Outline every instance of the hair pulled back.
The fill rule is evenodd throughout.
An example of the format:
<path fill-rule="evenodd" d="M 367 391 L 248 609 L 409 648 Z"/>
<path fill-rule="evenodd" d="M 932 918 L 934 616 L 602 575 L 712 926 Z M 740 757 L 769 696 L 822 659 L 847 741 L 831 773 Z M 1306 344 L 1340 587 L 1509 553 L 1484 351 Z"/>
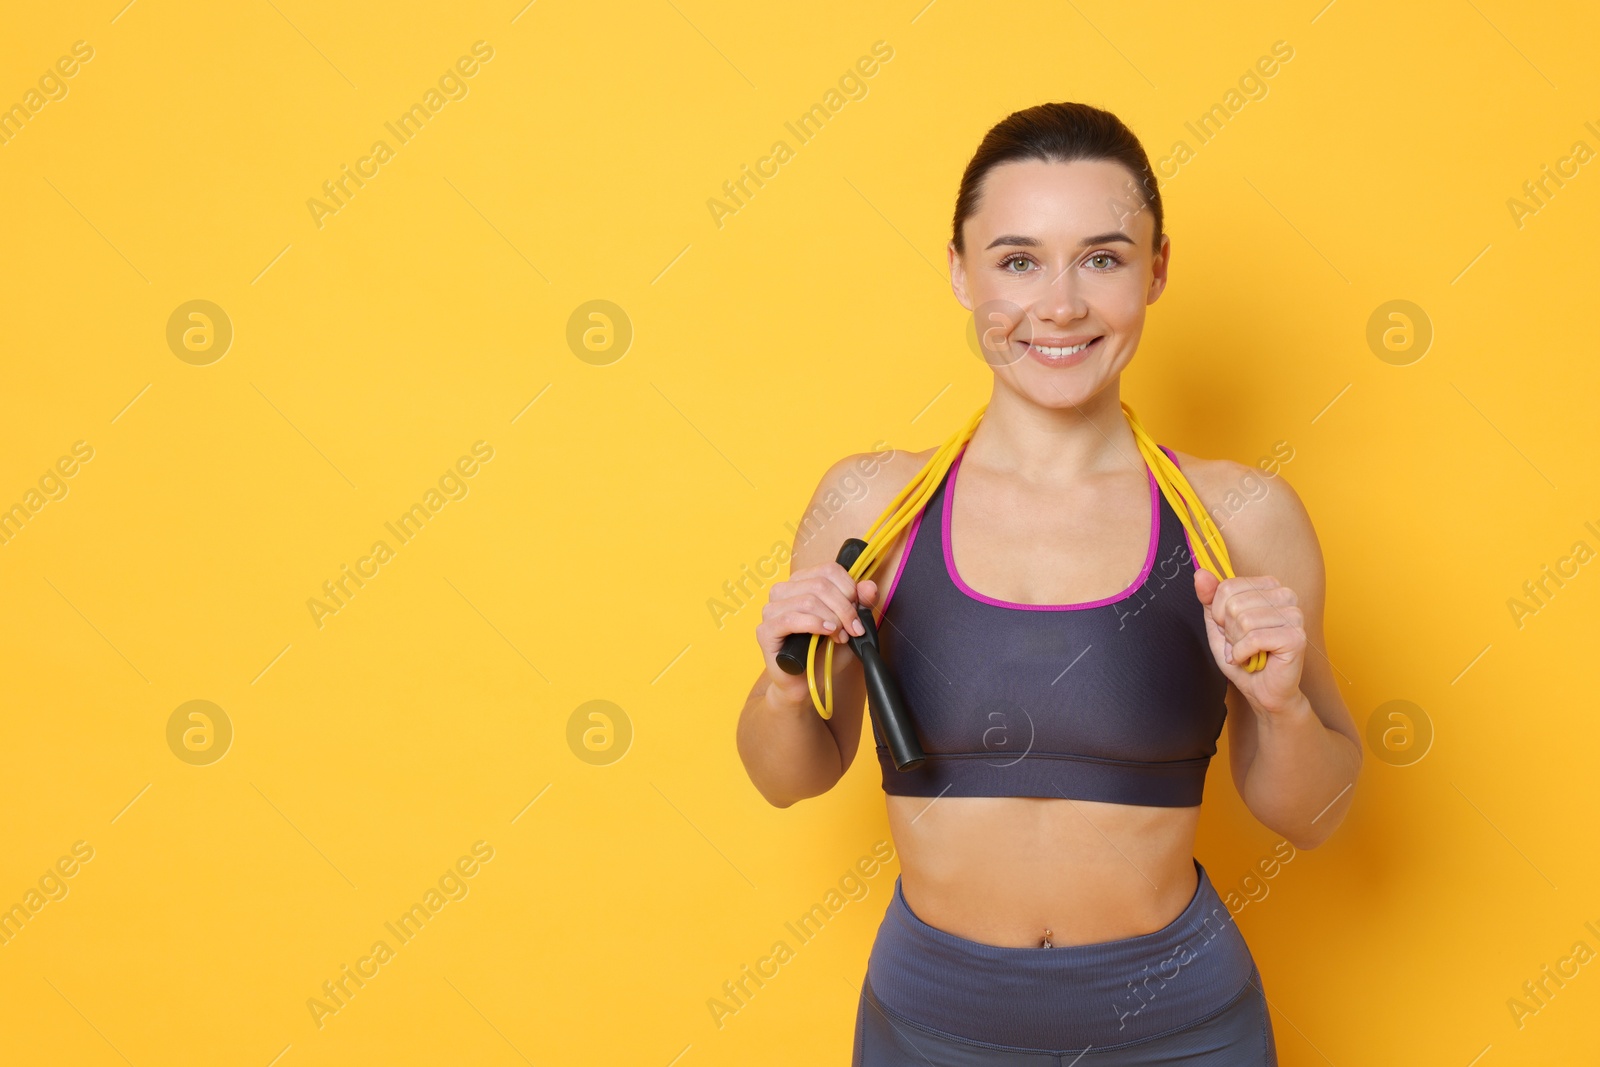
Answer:
<path fill-rule="evenodd" d="M 1122 164 L 1131 174 L 1154 221 L 1154 244 L 1159 248 L 1163 230 L 1163 210 L 1157 181 L 1141 143 L 1129 128 L 1111 112 L 1078 102 L 1049 102 L 1011 113 L 988 131 L 964 171 L 958 192 L 953 221 L 953 243 L 958 254 L 964 254 L 963 221 L 977 209 L 984 178 L 993 167 L 1007 162 L 1034 159 L 1046 162 L 1068 162 L 1078 160 L 1109 160 Z"/>

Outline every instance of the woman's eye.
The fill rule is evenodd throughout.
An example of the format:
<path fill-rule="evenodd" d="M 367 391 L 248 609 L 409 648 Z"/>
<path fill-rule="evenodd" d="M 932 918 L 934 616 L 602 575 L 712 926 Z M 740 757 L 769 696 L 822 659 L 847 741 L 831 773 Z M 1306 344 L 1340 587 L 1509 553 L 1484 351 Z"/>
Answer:
<path fill-rule="evenodd" d="M 1108 269 L 1119 262 L 1115 256 L 1107 252 L 1101 252 L 1093 255 L 1089 258 L 1088 262 L 1092 265 L 1097 261 L 1102 261 L 1102 265 L 1095 269 Z"/>
<path fill-rule="evenodd" d="M 1023 271 L 1010 270 L 1011 264 L 1019 262 L 1026 266 L 1030 261 L 1025 256 L 1017 255 L 1004 260 L 1001 265 L 1004 271 L 1012 273 L 1022 273 Z"/>

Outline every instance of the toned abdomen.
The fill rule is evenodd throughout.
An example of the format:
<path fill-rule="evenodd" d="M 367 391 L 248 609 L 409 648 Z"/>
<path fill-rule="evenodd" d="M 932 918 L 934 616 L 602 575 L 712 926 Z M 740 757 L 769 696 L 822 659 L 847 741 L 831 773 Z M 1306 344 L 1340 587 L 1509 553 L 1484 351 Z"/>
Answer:
<path fill-rule="evenodd" d="M 1038 946 L 1047 928 L 1055 945 L 1080 944 L 1121 939 L 1160 930 L 1185 909 L 1197 886 L 1192 857 L 1200 808 L 1152 807 L 1039 797 L 918 797 L 886 796 L 890 825 L 900 860 L 902 891 L 913 913 L 931 926 L 980 943 L 1013 947 Z"/>

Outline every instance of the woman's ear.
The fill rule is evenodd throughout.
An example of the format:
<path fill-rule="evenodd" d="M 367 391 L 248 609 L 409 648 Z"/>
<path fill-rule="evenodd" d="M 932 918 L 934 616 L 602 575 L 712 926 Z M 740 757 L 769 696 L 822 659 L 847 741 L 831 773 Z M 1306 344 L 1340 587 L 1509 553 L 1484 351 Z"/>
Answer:
<path fill-rule="evenodd" d="M 956 250 L 954 241 L 950 241 L 947 246 L 947 251 L 950 273 L 952 290 L 961 306 L 968 311 L 972 311 L 972 304 L 966 290 L 966 283 L 964 267 L 960 253 Z"/>
<path fill-rule="evenodd" d="M 1150 286 L 1147 297 L 1147 304 L 1154 303 L 1164 290 L 1167 281 L 1171 255 L 1170 235 L 1163 234 L 1157 251 L 1152 263 L 1152 273 Z"/>

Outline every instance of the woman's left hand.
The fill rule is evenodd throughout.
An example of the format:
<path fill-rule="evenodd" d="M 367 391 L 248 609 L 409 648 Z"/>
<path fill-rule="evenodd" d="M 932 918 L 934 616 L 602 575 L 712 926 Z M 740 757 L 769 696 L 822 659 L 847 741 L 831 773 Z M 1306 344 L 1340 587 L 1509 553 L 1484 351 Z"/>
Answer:
<path fill-rule="evenodd" d="M 1269 713 L 1291 710 L 1305 700 L 1300 685 L 1307 639 L 1296 593 L 1271 576 L 1238 576 L 1220 581 L 1209 571 L 1201 567 L 1195 571 L 1195 592 L 1205 609 L 1205 621 L 1211 652 L 1225 675 L 1258 712 Z M 1268 653 L 1264 667 L 1255 673 L 1244 669 L 1258 650 Z"/>

